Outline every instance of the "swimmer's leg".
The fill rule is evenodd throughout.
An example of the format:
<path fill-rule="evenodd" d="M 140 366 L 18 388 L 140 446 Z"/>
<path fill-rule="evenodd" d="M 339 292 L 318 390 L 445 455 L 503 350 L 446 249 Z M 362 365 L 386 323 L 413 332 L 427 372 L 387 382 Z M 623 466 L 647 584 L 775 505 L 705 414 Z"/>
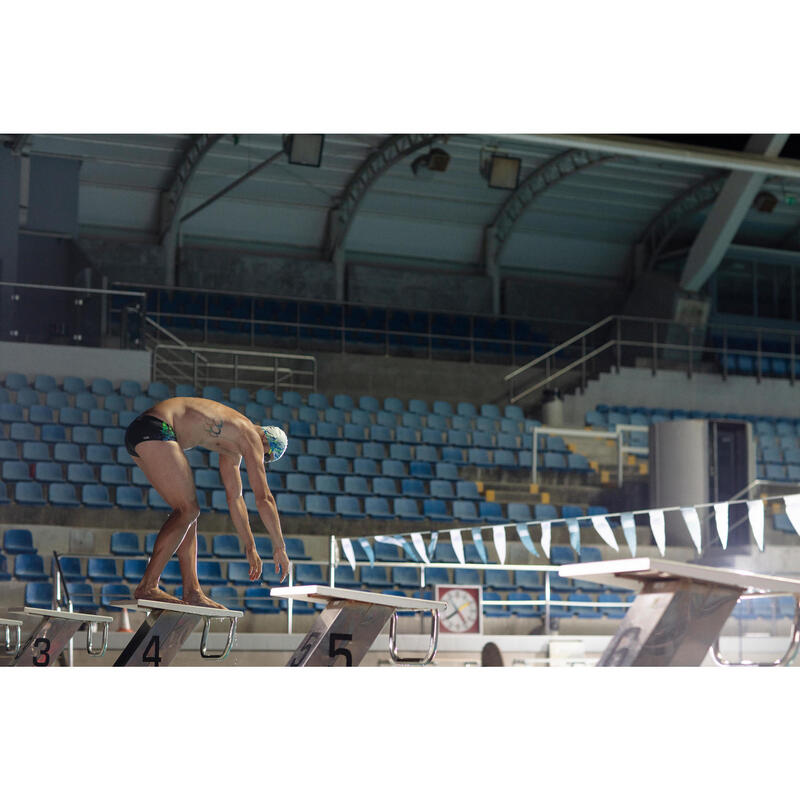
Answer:
<path fill-rule="evenodd" d="M 134 591 L 134 598 L 179 603 L 183 601 L 158 588 L 158 582 L 165 566 L 185 537 L 189 528 L 197 521 L 199 510 L 191 467 L 177 442 L 146 441 L 138 444 L 136 448 L 137 455 L 134 460 L 163 499 L 171 506 L 173 510 L 159 531 L 152 553 L 141 582 Z M 196 561 L 191 565 L 195 572 L 194 578 L 196 582 Z"/>
<path fill-rule="evenodd" d="M 204 594 L 199 584 L 196 565 L 197 561 L 197 519 L 190 526 L 184 538 L 177 551 L 183 583 L 183 601 L 190 605 L 210 607 L 224 609 L 225 607 L 214 601 Z"/>

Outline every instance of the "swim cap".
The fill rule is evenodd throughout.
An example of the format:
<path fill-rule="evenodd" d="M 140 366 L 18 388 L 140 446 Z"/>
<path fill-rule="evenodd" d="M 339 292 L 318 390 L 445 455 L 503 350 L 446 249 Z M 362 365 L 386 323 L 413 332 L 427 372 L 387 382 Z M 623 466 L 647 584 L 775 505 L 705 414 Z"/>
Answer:
<path fill-rule="evenodd" d="M 266 460 L 272 462 L 279 460 L 287 449 L 288 441 L 286 434 L 283 430 L 275 426 L 261 426 L 269 447 Z"/>

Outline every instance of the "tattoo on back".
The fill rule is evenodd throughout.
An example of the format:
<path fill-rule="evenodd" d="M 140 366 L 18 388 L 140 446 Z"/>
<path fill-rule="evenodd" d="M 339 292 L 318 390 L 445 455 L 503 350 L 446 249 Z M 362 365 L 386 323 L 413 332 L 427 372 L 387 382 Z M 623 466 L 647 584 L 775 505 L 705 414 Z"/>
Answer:
<path fill-rule="evenodd" d="M 217 420 L 213 420 L 207 425 L 206 430 L 211 436 L 218 437 L 221 435 L 221 431 L 223 426 L 223 422 L 222 418 Z"/>

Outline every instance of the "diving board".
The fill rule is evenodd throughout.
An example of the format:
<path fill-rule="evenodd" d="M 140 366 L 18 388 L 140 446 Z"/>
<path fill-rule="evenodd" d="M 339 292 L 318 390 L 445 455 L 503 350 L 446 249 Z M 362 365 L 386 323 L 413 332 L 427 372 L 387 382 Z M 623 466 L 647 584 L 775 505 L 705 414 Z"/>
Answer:
<path fill-rule="evenodd" d="M 147 612 L 147 616 L 115 662 L 113 666 L 168 666 L 175 658 L 186 640 L 202 619 L 203 625 L 200 650 L 201 658 L 223 660 L 229 655 L 234 639 L 238 619 L 243 616 L 243 612 L 208 607 L 148 600 L 140 600 L 135 603 L 121 603 L 118 607 Z M 208 637 L 212 620 L 228 620 L 227 640 L 224 649 L 217 654 L 208 651 Z"/>
<path fill-rule="evenodd" d="M 720 656 L 717 642 L 723 626 L 740 597 L 780 595 L 793 595 L 798 606 L 794 620 L 790 647 L 782 658 L 762 666 L 782 666 L 794 659 L 800 644 L 800 580 L 736 570 L 649 558 L 632 558 L 565 565 L 559 569 L 559 575 L 637 590 L 638 594 L 596 666 L 699 666 L 710 652 L 713 660 L 722 666 L 755 665 L 750 662 L 727 662 Z"/>
<path fill-rule="evenodd" d="M 52 666 L 80 628 L 87 624 L 86 652 L 92 657 L 101 657 L 105 654 L 108 641 L 109 625 L 113 620 L 111 616 L 77 613 L 59 610 L 35 608 L 27 607 L 10 609 L 11 613 L 40 618 L 38 623 L 24 644 L 20 646 L 18 640 L 15 654 L 9 648 L 9 628 L 6 626 L 6 655 L 12 657 L 8 666 Z M 101 633 L 101 641 L 97 646 L 94 639 L 99 624 Z M 21 632 L 21 622 L 18 621 L 17 637 Z M 1 620 L 0 627 L 6 625 L 7 621 Z"/>
<path fill-rule="evenodd" d="M 271 595 L 292 601 L 325 602 L 326 606 L 320 613 L 313 625 L 288 662 L 286 666 L 358 666 L 388 620 L 390 621 L 389 644 L 390 656 L 395 663 L 424 665 L 430 663 L 435 656 L 438 644 L 439 614 L 448 607 L 445 602 L 416 599 L 321 585 L 271 588 Z M 422 658 L 402 657 L 397 654 L 397 613 L 401 610 L 430 612 L 432 617 L 428 654 Z"/>

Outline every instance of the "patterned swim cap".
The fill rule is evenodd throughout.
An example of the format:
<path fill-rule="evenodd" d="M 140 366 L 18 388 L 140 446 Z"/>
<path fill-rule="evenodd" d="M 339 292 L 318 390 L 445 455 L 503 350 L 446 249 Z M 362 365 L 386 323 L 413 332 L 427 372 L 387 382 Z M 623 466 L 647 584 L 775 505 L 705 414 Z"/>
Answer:
<path fill-rule="evenodd" d="M 286 434 L 283 430 L 275 426 L 264 426 L 262 429 L 269 445 L 269 449 L 266 455 L 266 461 L 271 462 L 279 460 L 283 455 L 287 449 L 288 441 Z"/>

